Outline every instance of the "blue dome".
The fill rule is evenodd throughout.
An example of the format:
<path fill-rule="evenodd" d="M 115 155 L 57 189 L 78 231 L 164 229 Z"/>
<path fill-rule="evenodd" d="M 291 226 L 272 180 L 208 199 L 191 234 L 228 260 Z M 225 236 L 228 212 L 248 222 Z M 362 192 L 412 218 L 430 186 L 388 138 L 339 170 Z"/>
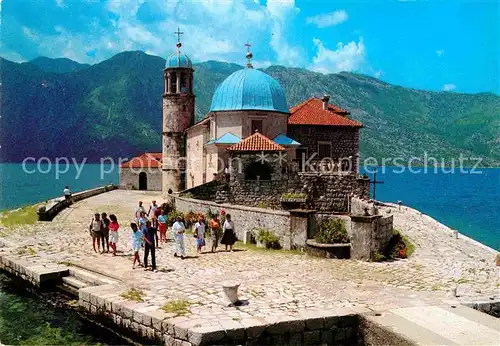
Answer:
<path fill-rule="evenodd" d="M 188 56 L 182 53 L 178 52 L 171 54 L 166 60 L 166 68 L 192 68 L 192 63 Z"/>
<path fill-rule="evenodd" d="M 284 92 L 278 82 L 266 73 L 251 68 L 247 68 L 234 72 L 229 76 L 218 86 L 212 99 L 210 111 L 258 110 L 273 111 L 289 113 L 289 110 Z"/>

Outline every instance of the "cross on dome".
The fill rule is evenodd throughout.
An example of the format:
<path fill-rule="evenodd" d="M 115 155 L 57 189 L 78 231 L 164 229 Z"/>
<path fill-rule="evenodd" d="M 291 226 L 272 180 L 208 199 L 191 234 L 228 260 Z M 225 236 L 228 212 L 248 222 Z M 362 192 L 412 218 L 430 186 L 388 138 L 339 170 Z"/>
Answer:
<path fill-rule="evenodd" d="M 253 56 L 253 55 L 250 51 L 251 44 L 247 41 L 248 42 L 244 45 L 247 47 L 246 59 L 247 57 L 247 63 L 246 67 L 249 68 L 253 68 L 252 63 L 251 65 L 251 60 Z"/>

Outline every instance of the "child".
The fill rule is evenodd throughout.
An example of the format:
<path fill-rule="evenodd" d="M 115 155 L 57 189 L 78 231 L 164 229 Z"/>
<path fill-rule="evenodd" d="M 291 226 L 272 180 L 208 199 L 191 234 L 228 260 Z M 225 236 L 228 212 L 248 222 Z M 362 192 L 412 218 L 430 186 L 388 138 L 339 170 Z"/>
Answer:
<path fill-rule="evenodd" d="M 111 221 L 109 225 L 110 234 L 109 239 L 109 243 L 113 251 L 113 256 L 116 256 L 116 248 L 118 240 L 118 234 L 119 224 L 118 224 L 116 216 L 112 214 L 108 217 Z"/>
<path fill-rule="evenodd" d="M 194 234 L 196 238 L 197 250 L 197 254 L 201 254 L 202 247 L 205 246 L 205 224 L 204 217 L 200 216 L 198 221 L 195 225 L 195 232 Z"/>
<path fill-rule="evenodd" d="M 167 241 L 166 240 L 167 220 L 167 216 L 165 215 L 163 210 L 161 210 L 160 214 L 158 217 L 158 225 L 160 236 L 160 240 L 162 243 Z"/>
<path fill-rule="evenodd" d="M 95 252 L 101 252 L 100 247 L 101 238 L 103 225 L 101 220 L 100 219 L 100 214 L 96 213 L 93 218 L 89 227 L 89 228 L 93 243 L 93 248 Z M 96 242 L 97 244 L 97 251 L 96 248 Z"/>
<path fill-rule="evenodd" d="M 134 258 L 133 265 L 132 269 L 135 269 L 136 260 L 138 262 L 139 266 L 141 266 L 139 254 L 139 251 L 141 247 L 142 243 L 143 234 L 138 228 L 136 223 L 131 223 L 130 225 L 133 231 L 132 238 L 132 245 L 134 254 Z"/>

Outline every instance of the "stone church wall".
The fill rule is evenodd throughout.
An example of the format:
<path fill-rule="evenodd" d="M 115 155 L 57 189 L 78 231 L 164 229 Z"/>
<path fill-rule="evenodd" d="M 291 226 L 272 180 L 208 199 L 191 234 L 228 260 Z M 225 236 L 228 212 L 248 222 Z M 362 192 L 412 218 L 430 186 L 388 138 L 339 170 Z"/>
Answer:
<path fill-rule="evenodd" d="M 160 168 L 150 168 L 146 167 L 145 169 L 135 168 L 120 168 L 120 187 L 130 189 L 139 190 L 139 174 L 144 171 L 147 175 L 147 190 L 152 191 L 162 191 L 162 172 Z"/>
<path fill-rule="evenodd" d="M 349 195 L 353 194 L 364 199 L 369 199 L 369 182 L 368 178 L 363 178 L 351 173 L 341 174 L 302 173 L 298 173 L 302 186 L 301 192 L 308 194 L 308 201 L 310 208 L 320 211 L 332 211 L 346 213 L 349 211 Z"/>
<path fill-rule="evenodd" d="M 351 171 L 358 172 L 358 167 L 357 156 L 359 152 L 359 128 L 349 127 L 314 126 L 307 125 L 289 125 L 288 130 L 288 136 L 301 143 L 300 149 L 303 148 L 307 149 L 306 159 L 318 151 L 318 141 L 331 142 L 332 144 L 332 158 L 335 160 L 352 156 L 352 162 L 353 166 Z"/>

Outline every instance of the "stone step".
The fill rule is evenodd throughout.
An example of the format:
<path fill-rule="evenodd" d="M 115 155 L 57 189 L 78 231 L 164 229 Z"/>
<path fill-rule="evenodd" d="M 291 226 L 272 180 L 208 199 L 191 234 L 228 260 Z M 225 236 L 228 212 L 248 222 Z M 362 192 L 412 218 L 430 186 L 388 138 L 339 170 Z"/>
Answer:
<path fill-rule="evenodd" d="M 500 340 L 500 320 L 488 315 L 464 306 L 422 306 L 406 308 L 394 309 L 375 314 L 361 316 L 362 323 L 361 330 L 366 344 L 375 346 L 388 344 L 411 345 L 498 345 Z"/>
<path fill-rule="evenodd" d="M 91 286 L 94 286 L 117 283 L 117 281 L 107 277 L 88 271 L 84 269 L 75 267 L 74 265 L 69 268 L 69 274 L 75 278 L 86 283 Z"/>
<path fill-rule="evenodd" d="M 71 286 L 77 289 L 83 288 L 88 286 L 88 283 L 81 281 L 72 276 L 62 277 L 63 284 L 65 284 L 69 286 Z"/>

